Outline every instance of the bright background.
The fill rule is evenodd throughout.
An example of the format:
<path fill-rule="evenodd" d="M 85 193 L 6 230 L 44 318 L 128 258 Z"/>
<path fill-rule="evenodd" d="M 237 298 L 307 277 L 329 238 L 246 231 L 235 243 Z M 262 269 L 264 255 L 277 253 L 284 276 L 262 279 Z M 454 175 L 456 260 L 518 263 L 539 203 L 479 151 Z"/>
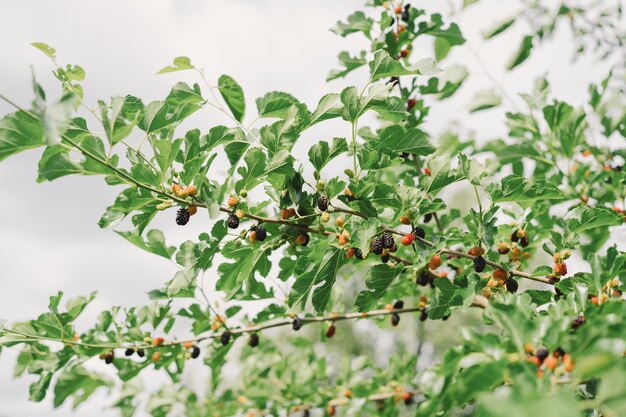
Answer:
<path fill-rule="evenodd" d="M 362 69 L 348 79 L 325 83 L 326 72 L 338 66 L 336 56 L 342 49 L 354 53 L 367 45 L 361 35 L 342 39 L 328 30 L 333 24 L 362 6 L 363 0 L 318 0 L 312 1 L 246 0 L 211 1 L 191 0 L 149 0 L 93 2 L 81 0 L 38 1 L 32 0 L 5 0 L 0 3 L 0 92 L 26 107 L 32 98 L 30 66 L 50 96 L 58 94 L 58 86 L 51 74 L 52 65 L 30 42 L 45 42 L 56 48 L 59 63 L 79 64 L 86 70 L 85 101 L 94 107 L 97 99 L 132 93 L 147 102 L 164 97 L 176 81 L 200 82 L 191 72 L 155 76 L 156 71 L 181 55 L 190 57 L 197 66 L 205 68 L 212 83 L 222 72 L 233 76 L 245 90 L 249 123 L 254 117 L 253 99 L 273 90 L 287 91 L 313 108 L 323 93 L 341 91 L 346 85 L 363 85 L 367 74 Z M 62 289 L 69 297 L 98 290 L 98 296 L 86 314 L 89 321 L 99 311 L 114 305 L 142 305 L 148 302 L 146 292 L 160 286 L 176 272 L 176 265 L 132 246 L 112 232 L 100 230 L 96 223 L 105 207 L 112 203 L 119 190 L 107 186 L 98 178 L 67 177 L 51 183 L 36 184 L 36 164 L 41 151 L 31 151 L 11 157 L 0 164 L 0 317 L 12 321 L 32 318 L 46 309 L 49 296 Z M 461 30 L 482 59 L 484 68 L 470 51 L 453 52 L 441 67 L 463 63 L 472 74 L 455 98 L 433 109 L 425 128 L 435 137 L 456 122 L 481 139 L 505 134 L 502 109 L 469 116 L 466 110 L 474 91 L 492 86 L 485 69 L 512 93 L 518 105 L 523 105 L 515 93 L 530 90 L 534 79 L 547 72 L 556 96 L 573 104 L 583 104 L 589 81 L 599 81 L 606 73 L 607 65 L 588 57 L 571 64 L 573 48 L 567 27 L 560 27 L 555 36 L 534 50 L 531 59 L 508 75 L 503 68 L 527 29 L 523 24 L 484 45 L 479 34 L 495 21 L 517 13 L 518 1 L 484 0 L 465 11 L 460 19 Z M 12 380 L 15 352 L 7 349 L 0 357 L 0 416 L 66 416 L 72 414 L 68 404 L 54 411 L 49 397 L 41 404 L 28 403 L 29 377 Z M 195 238 L 205 227 L 193 220 L 187 228 L 178 228 L 167 215 L 152 226 L 164 230 L 171 245 Z M 74 413 L 79 416 L 115 416 L 116 411 L 102 409 L 112 400 L 101 392 Z M 335 121 L 305 136 L 305 150 L 316 140 L 346 135 L 347 127 Z M 194 123 L 204 131 L 214 124 L 226 122 L 219 113 L 204 109 L 194 116 Z M 433 7 L 420 0 L 417 5 L 435 10 L 448 11 L 448 3 L 431 1 Z M 416 58 L 432 56 L 430 44 L 416 45 Z M 0 115 L 12 111 L 5 103 L 0 103 Z"/>

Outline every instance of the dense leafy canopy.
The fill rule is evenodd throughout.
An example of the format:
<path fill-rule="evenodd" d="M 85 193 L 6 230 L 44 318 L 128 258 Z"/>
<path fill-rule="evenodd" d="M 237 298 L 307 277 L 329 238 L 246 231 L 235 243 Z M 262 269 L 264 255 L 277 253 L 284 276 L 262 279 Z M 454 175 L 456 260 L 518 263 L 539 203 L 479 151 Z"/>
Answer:
<path fill-rule="evenodd" d="M 353 71 L 370 71 L 368 84 L 323 95 L 314 110 L 286 92 L 272 91 L 255 100 L 257 117 L 267 123 L 257 130 L 244 123 L 254 108 L 235 79 L 222 74 L 212 86 L 188 57 L 178 57 L 158 74 L 195 70 L 206 85 L 176 83 L 164 99 L 148 103 L 130 95 L 99 102 L 95 110 L 83 103 L 81 66 L 58 66 L 54 48 L 42 43 L 33 44 L 53 61 L 64 92 L 59 102 L 49 103 L 42 87 L 36 83 L 32 109 L 19 109 L 0 120 L 0 160 L 33 148 L 42 148 L 38 181 L 51 181 L 69 175 L 98 175 L 121 192 L 98 221 L 101 228 L 111 228 L 134 246 L 176 262 L 180 271 L 150 293 L 151 304 L 140 307 L 112 307 L 87 329 L 74 325 L 96 294 L 64 300 L 61 292 L 50 297 L 48 310 L 30 321 L 0 324 L 0 346 L 20 348 L 15 375 L 34 374 L 29 397 L 35 402 L 52 395 L 55 408 L 69 401 L 76 408 L 99 389 L 115 390 L 121 415 L 130 416 L 142 409 L 152 416 L 204 416 L 309 414 L 309 410 L 346 415 L 473 415 L 482 417 L 543 415 L 547 416 L 626 416 L 626 306 L 622 293 L 626 279 L 626 254 L 614 244 L 613 234 L 624 230 L 626 108 L 621 81 L 612 74 L 590 89 L 589 103 L 577 108 L 552 96 L 546 78 L 537 80 L 534 91 L 522 95 L 527 107 L 506 113 L 508 138 L 480 142 L 451 131 L 435 139 L 423 127 L 426 116 L 461 87 L 471 74 L 461 65 L 447 65 L 450 49 L 466 47 L 459 25 L 414 6 L 374 0 L 368 11 L 357 11 L 331 29 L 341 37 L 360 33 L 371 42 L 371 51 L 339 53 L 340 69 L 330 71 L 328 80 L 340 79 Z M 563 19 L 570 19 L 581 54 L 592 41 L 604 57 L 621 37 L 597 37 L 596 28 L 618 17 L 609 9 L 594 22 L 565 2 L 554 15 L 538 3 L 485 31 L 487 41 L 542 12 L 551 21 L 523 38 L 507 69 L 521 69 L 541 40 Z M 356 320 L 376 322 L 381 335 L 397 325 L 401 315 L 418 329 L 419 349 L 398 345 L 383 368 L 372 357 L 370 344 L 344 322 Z M 169 216 L 179 224 L 202 221 L 207 231 L 177 247 L 167 243 L 165 233 L 149 227 L 156 216 Z M 424 364 L 423 338 L 437 337 L 449 316 L 468 317 L 469 327 L 449 329 L 457 343 Z M 305 131 L 334 118 L 349 124 L 351 137 L 324 137 L 308 145 L 302 159 L 293 149 Z M 182 131 L 179 124 L 207 106 L 228 114 L 232 125 Z M 202 393 L 185 384 L 181 374 L 200 354 L 210 373 L 208 390 Z M 497 87 L 477 92 L 468 112 L 497 108 L 504 100 Z M 139 376 L 150 369 L 162 371 L 172 380 L 155 392 L 144 393 Z M 450 185 L 470 190 L 463 211 L 451 207 Z M 239 360 L 242 371 L 238 381 L 224 381 L 223 364 Z M 413 57 L 413 45 L 431 40 L 434 59 Z M 89 364 L 98 357 L 115 368 L 117 379 L 97 372 Z M 205 271 L 223 302 L 209 302 L 203 286 Z M 332 338 L 338 327 L 342 355 L 315 340 Z M 228 162 L 227 178 L 216 178 L 217 165 Z M 378 121 L 365 127 L 362 116 L 372 111 Z M 76 114 L 86 107 L 90 121 Z"/>

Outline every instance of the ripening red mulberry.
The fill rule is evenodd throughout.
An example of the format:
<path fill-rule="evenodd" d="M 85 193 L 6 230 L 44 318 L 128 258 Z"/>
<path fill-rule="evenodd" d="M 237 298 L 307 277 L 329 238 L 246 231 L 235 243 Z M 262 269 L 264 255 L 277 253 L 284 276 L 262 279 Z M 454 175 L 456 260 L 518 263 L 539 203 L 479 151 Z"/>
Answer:
<path fill-rule="evenodd" d="M 328 329 L 326 333 L 326 337 L 328 338 L 332 338 L 334 335 L 336 331 L 336 328 L 333 323 Z"/>

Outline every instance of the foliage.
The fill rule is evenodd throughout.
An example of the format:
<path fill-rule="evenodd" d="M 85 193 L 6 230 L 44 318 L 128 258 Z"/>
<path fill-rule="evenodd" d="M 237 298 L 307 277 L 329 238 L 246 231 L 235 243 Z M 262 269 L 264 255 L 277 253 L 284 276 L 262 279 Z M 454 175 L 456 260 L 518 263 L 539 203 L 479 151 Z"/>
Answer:
<path fill-rule="evenodd" d="M 70 175 L 98 175 L 121 192 L 100 218 L 99 227 L 112 228 L 132 245 L 178 263 L 180 270 L 151 293 L 149 306 L 106 309 L 88 329 L 75 323 L 96 295 L 69 299 L 62 308 L 62 292 L 50 297 L 49 310 L 32 320 L 0 325 L 0 346 L 21 348 L 14 374 L 34 375 L 29 397 L 36 402 L 51 394 L 55 408 L 68 401 L 76 408 L 99 389 L 115 390 L 120 414 L 131 417 L 139 408 L 156 417 L 182 412 L 186 416 L 277 415 L 321 409 L 332 415 L 477 415 L 619 416 L 626 414 L 626 308 L 622 294 L 626 277 L 626 256 L 610 239 L 624 223 L 626 108 L 614 73 L 590 88 L 589 102 L 579 108 L 552 96 L 546 79 L 538 79 L 532 92 L 522 95 L 527 108 L 506 112 L 507 138 L 481 142 L 449 132 L 435 140 L 425 130 L 424 121 L 439 102 L 455 94 L 470 74 L 463 66 L 445 64 L 451 51 L 467 43 L 458 25 L 417 7 L 373 0 L 369 11 L 357 11 L 332 29 L 340 36 L 364 35 L 372 50 L 339 53 L 341 69 L 331 70 L 327 80 L 339 80 L 353 71 L 369 71 L 368 84 L 323 95 L 314 110 L 286 92 L 272 91 L 255 100 L 257 117 L 267 123 L 258 129 L 244 123 L 255 109 L 235 79 L 222 74 L 213 87 L 188 57 L 179 57 L 158 72 L 196 71 L 205 85 L 176 83 L 163 99 L 147 103 L 131 95 L 113 97 L 92 109 L 83 102 L 84 69 L 76 65 L 59 66 L 54 48 L 42 43 L 32 44 L 51 59 L 64 94 L 52 104 L 35 81 L 33 108 L 19 109 L 0 120 L 0 160 L 31 148 L 44 148 L 38 170 L 41 183 Z M 359 348 L 358 331 L 344 323 L 352 320 L 373 321 L 385 333 L 388 319 L 396 326 L 401 315 L 420 330 L 420 353 L 399 349 L 384 368 Z M 551 21 L 523 39 L 507 68 L 516 68 L 530 57 L 537 40 L 553 32 L 558 19 L 569 18 L 580 46 L 595 41 L 615 42 L 611 37 L 595 38 L 599 24 L 590 22 L 585 10 L 563 4 Z M 420 363 L 425 320 L 442 328 L 449 316 L 463 317 L 480 308 L 481 325 L 454 331 L 462 340 L 426 366 Z M 169 245 L 163 232 L 149 228 L 156 216 L 169 216 L 182 226 L 189 221 L 206 223 L 206 232 L 177 246 Z M 303 159 L 293 151 L 304 132 L 334 118 L 350 126 L 350 138 L 329 137 L 309 145 Z M 224 112 L 233 123 L 182 132 L 180 125 L 191 115 L 208 107 Z M 211 374 L 208 390 L 201 394 L 186 384 L 181 374 L 201 354 Z M 467 188 L 477 201 L 464 212 L 448 207 L 450 185 Z M 536 4 L 484 33 L 488 40 L 544 9 Z M 171 381 L 156 392 L 145 394 L 140 376 L 151 369 L 163 372 Z M 469 112 L 500 107 L 503 99 L 492 89 L 478 92 Z M 208 301 L 199 276 L 214 271 L 213 287 L 224 297 L 219 307 Z M 225 381 L 223 366 L 239 357 L 241 370 L 238 381 Z M 413 57 L 413 45 L 431 41 L 435 59 Z M 116 378 L 94 370 L 90 363 L 98 357 L 116 369 Z M 339 337 L 343 358 L 324 344 L 315 344 L 314 327 L 330 345 Z M 621 17 L 619 11 L 601 14 L 600 23 Z M 229 166 L 226 179 L 214 174 L 226 160 Z M 303 333 L 264 331 L 289 326 Z M 365 114 L 376 114 L 376 121 L 365 127 Z M 81 105 L 98 128 L 79 115 Z M 579 29 L 578 20 L 588 22 L 592 29 Z M 586 262 L 571 263 L 572 255 Z"/>

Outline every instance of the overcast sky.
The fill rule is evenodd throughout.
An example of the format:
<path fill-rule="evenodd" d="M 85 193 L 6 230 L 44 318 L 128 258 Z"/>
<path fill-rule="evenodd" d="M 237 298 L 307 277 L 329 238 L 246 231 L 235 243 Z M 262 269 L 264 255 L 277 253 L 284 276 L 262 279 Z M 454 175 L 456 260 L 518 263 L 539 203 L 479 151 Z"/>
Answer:
<path fill-rule="evenodd" d="M 88 72 L 84 85 L 87 103 L 94 105 L 97 99 L 126 94 L 138 95 L 146 102 L 164 97 L 176 80 L 199 81 L 191 74 L 181 73 L 157 76 L 155 72 L 179 55 L 189 56 L 197 66 L 205 68 L 211 81 L 223 73 L 231 75 L 243 86 L 249 110 L 254 108 L 253 99 L 273 90 L 287 91 L 312 107 L 325 92 L 340 92 L 345 85 L 363 85 L 367 75 L 363 70 L 344 80 L 325 83 L 326 72 L 337 67 L 337 54 L 344 49 L 354 53 L 367 45 L 362 35 L 341 39 L 328 29 L 363 4 L 361 0 L 326 0 L 304 1 L 253 0 L 203 1 L 198 0 L 70 1 L 3 0 L 0 4 L 0 92 L 26 107 L 32 98 L 30 66 L 51 96 L 58 93 L 47 58 L 28 44 L 43 41 L 57 48 L 58 62 L 79 64 Z M 96 224 L 105 207 L 111 204 L 119 191 L 92 177 L 67 177 L 51 183 L 35 184 L 38 150 L 11 157 L 0 164 L 0 318 L 15 320 L 31 318 L 47 309 L 48 297 L 60 289 L 71 296 L 98 291 L 98 296 L 88 315 L 113 305 L 143 305 L 148 301 L 145 292 L 158 287 L 175 273 L 175 265 L 130 245 L 111 231 L 101 231 Z M 606 72 L 606 65 L 588 58 L 571 65 L 572 46 L 565 29 L 532 53 L 534 58 L 506 76 L 503 67 L 528 27 L 522 25 L 483 46 L 478 35 L 494 21 L 515 13 L 518 6 L 516 1 L 484 0 L 463 14 L 460 26 L 492 75 L 512 92 L 528 91 L 535 77 L 549 71 L 553 90 L 562 98 L 579 105 L 586 97 L 587 82 L 599 80 Z M 469 117 L 466 109 L 473 93 L 492 84 L 473 55 L 468 52 L 454 54 L 441 65 L 465 64 L 474 76 L 454 99 L 432 110 L 426 128 L 436 137 L 454 121 L 486 138 L 505 133 L 501 109 Z M 49 397 L 42 405 L 27 402 L 29 378 L 11 379 L 16 354 L 10 351 L 0 355 L 0 416 L 68 416 L 71 412 L 67 405 L 53 412 Z M 176 227 L 172 219 L 162 215 L 153 226 L 165 231 L 169 242 L 176 244 L 196 237 L 204 228 L 197 221 L 184 229 Z M 95 401 L 76 410 L 78 416 L 113 416 L 117 413 L 101 409 L 110 400 L 101 393 Z M 308 141 L 347 135 L 347 128 L 337 121 L 308 134 Z M 193 118 L 204 129 L 224 121 L 217 113 L 204 111 Z M 417 45 L 418 57 L 432 55 L 430 45 Z M 445 9 L 445 2 L 422 2 L 418 4 L 437 3 L 431 10 Z M 1 115 L 13 110 L 0 102 Z"/>

